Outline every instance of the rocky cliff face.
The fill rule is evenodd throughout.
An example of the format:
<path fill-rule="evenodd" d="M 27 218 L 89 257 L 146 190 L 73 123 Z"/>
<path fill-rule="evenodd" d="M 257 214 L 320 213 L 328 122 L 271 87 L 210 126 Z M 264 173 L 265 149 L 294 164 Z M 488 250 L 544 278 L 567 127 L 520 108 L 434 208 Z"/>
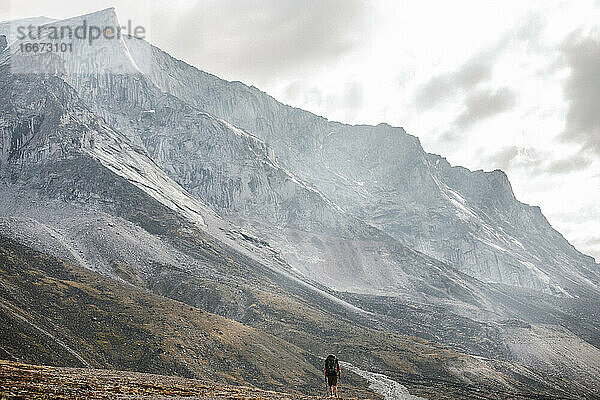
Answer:
<path fill-rule="evenodd" d="M 435 261 L 406 248 L 388 235 L 348 214 L 316 190 L 279 165 L 273 151 L 260 139 L 230 124 L 161 91 L 140 72 L 122 73 L 120 66 L 116 71 L 98 67 L 85 73 L 79 70 L 75 73 L 65 72 L 64 76 L 95 113 L 102 116 L 107 123 L 125 133 L 131 142 L 141 146 L 159 166 L 190 193 L 248 230 L 266 239 L 299 274 L 333 288 L 358 291 L 403 293 L 412 296 L 434 295 L 440 301 L 447 301 L 446 288 L 473 285 L 464 281 L 465 277 L 456 277 L 456 271 L 438 267 Z M 113 151 L 120 146 L 129 149 L 130 145 L 100 145 L 106 141 L 97 139 L 92 154 L 121 175 L 134 180 L 135 170 L 118 168 L 119 163 L 130 165 L 147 161 L 119 159 L 121 153 L 128 153 L 135 159 L 140 158 L 140 151 Z M 161 191 L 160 198 L 167 198 L 181 189 L 161 181 L 165 178 L 154 176 L 147 182 L 139 181 L 146 190 Z M 95 63 L 85 62 L 87 54 L 73 54 L 65 61 L 63 71 L 72 71 L 70 64 L 78 60 L 90 66 Z M 452 296 L 472 304 L 474 296 L 470 293 L 479 289 L 452 291 Z M 115 57 L 117 61 L 127 58 L 128 50 L 121 44 L 111 50 L 107 57 Z M 111 21 L 108 16 L 93 15 L 103 21 Z M 190 200 L 184 195 L 177 195 L 183 203 Z M 153 169 L 149 166 L 144 168 L 148 176 Z"/>
<path fill-rule="evenodd" d="M 259 137 L 272 147 L 281 164 L 317 189 L 349 213 L 383 230 L 414 248 L 452 265 L 470 275 L 487 282 L 494 282 L 535 289 L 558 295 L 576 294 L 580 285 L 596 291 L 598 287 L 598 267 L 592 258 L 581 254 L 550 226 L 537 207 L 531 207 L 515 199 L 506 176 L 501 171 L 485 172 L 450 166 L 444 158 L 424 152 L 417 138 L 407 134 L 403 129 L 383 124 L 376 126 L 351 126 L 329 121 L 302 110 L 283 105 L 261 91 L 238 82 L 226 82 L 175 59 L 155 47 L 151 47 L 152 62 L 143 64 L 140 69 L 158 87 Z M 149 44 L 139 40 L 129 42 L 132 57 L 142 53 L 147 58 Z"/>
<path fill-rule="evenodd" d="M 456 271 L 435 266 L 436 262 L 406 248 L 388 235 L 348 214 L 317 191 L 280 166 L 271 149 L 261 140 L 222 120 L 216 118 L 156 89 L 144 76 L 115 74 L 95 75 L 78 74 L 70 79 L 81 95 L 100 115 L 146 149 L 149 154 L 173 179 L 198 198 L 249 231 L 263 238 L 280 251 L 283 258 L 303 276 L 333 288 L 357 291 L 403 293 L 408 296 L 432 295 L 445 302 L 448 296 L 470 303 L 474 301 L 471 292 L 479 289 L 458 290 L 449 295 L 444 288 L 473 285 L 456 276 Z M 437 294 L 441 288 L 445 295 Z"/>
<path fill-rule="evenodd" d="M 280 231 L 267 237 L 282 245 L 274 248 L 264 241 L 238 231 L 168 177 L 143 150 L 134 146 L 130 141 L 87 108 L 74 90 L 58 77 L 49 75 L 15 75 L 6 70 L 0 81 L 4 101 L 0 120 L 2 142 L 1 171 L 7 181 L 25 185 L 26 189 L 40 190 L 42 194 L 80 202 L 92 201 L 124 207 L 123 198 L 131 190 L 110 192 L 109 186 L 120 187 L 114 180 L 125 181 L 162 206 L 185 217 L 198 228 L 235 247 L 237 238 L 242 236 L 248 250 L 264 261 L 265 254 L 275 259 L 278 269 L 281 262 L 276 249 L 283 249 L 283 254 L 297 266 L 305 265 L 302 275 L 320 282 L 323 277 L 328 277 L 332 286 L 377 290 L 387 289 L 419 297 L 428 296 L 442 302 L 454 299 L 473 307 L 480 291 L 476 283 L 401 245 L 386 235 L 351 217 L 277 165 L 262 142 L 229 124 L 192 108 L 172 97 L 160 95 L 148 88 L 135 86 L 132 82 L 144 82 L 139 76 L 104 75 L 112 81 L 90 86 L 108 88 L 87 96 L 97 104 L 102 96 L 111 93 L 128 93 L 124 98 L 114 97 L 112 104 L 129 107 L 138 117 L 123 128 L 142 133 L 136 138 L 149 148 L 166 169 L 181 173 L 193 162 L 210 173 L 203 182 L 199 180 L 203 170 L 193 170 L 191 190 L 206 197 L 217 209 L 246 216 L 247 221 L 263 220 L 256 224 L 266 231 L 276 226 Z M 94 269 L 110 272 L 115 256 L 100 257 L 92 244 L 79 241 L 77 245 L 91 251 L 81 258 Z M 69 225 L 69 236 L 76 236 L 81 227 L 75 220 L 94 219 L 83 210 L 73 211 L 74 215 L 62 220 L 63 229 Z M 58 221 L 35 212 L 36 207 L 23 204 L 16 213 L 35 214 L 42 226 L 49 224 L 52 231 Z M 98 108 L 112 116 L 115 124 L 122 124 L 131 114 L 111 112 L 110 108 Z M 83 84 L 93 82 L 99 75 L 78 74 L 81 92 L 86 94 Z M 98 238 L 97 248 L 109 249 L 117 237 Z M 332 268 L 322 274 L 315 266 L 323 268 L 329 259 Z M 141 105 L 154 107 L 151 116 L 146 116 Z M 22 228 L 31 232 L 32 223 L 18 222 Z M 133 264 L 146 273 L 148 268 L 138 261 Z M 298 240 L 285 246 L 294 231 Z M 134 238 L 129 244 L 141 246 L 142 242 Z M 174 130 L 181 132 L 184 138 L 169 134 Z M 307 267 L 302 261 L 317 258 Z M 131 227 L 123 227 L 122 233 L 131 232 Z M 67 250 L 69 246 L 61 246 L 62 255 Z M 126 259 L 131 259 L 125 252 L 119 252 Z M 130 99 L 147 99 L 138 103 Z M 164 261 L 165 257 L 158 257 L 154 261 Z M 213 193 L 215 186 L 222 191 Z"/>
<path fill-rule="evenodd" d="M 177 60 L 142 40 L 124 37 L 119 40 L 101 40 L 94 44 L 76 43 L 75 50 L 64 57 L 67 79 L 95 111 L 146 151 L 173 179 L 202 201 L 277 244 L 293 264 L 309 277 L 323 276 L 328 264 L 337 264 L 334 275 L 325 273 L 329 286 L 344 268 L 337 262 L 339 250 L 320 251 L 313 243 L 331 243 L 332 236 L 349 238 L 388 235 L 481 281 L 534 289 L 561 296 L 577 296 L 582 287 L 598 291 L 598 268 L 593 259 L 578 252 L 548 224 L 538 208 L 526 205 L 515 199 L 507 178 L 502 172 L 469 171 L 460 167 L 451 167 L 444 158 L 424 152 L 418 140 L 401 129 L 382 124 L 375 126 L 350 126 L 337 123 L 279 103 L 256 88 L 221 80 Z M 52 23 L 59 25 L 78 25 L 84 20 L 99 26 L 119 25 L 113 9 Z M 290 229 L 299 231 L 293 246 L 286 240 Z M 361 269 L 355 261 L 347 260 L 351 270 Z M 321 255 L 312 260 L 304 256 L 307 252 Z"/>
<path fill-rule="evenodd" d="M 70 77 L 70 82 L 97 113 L 123 132 L 134 142 L 142 146 L 163 169 L 189 191 L 220 211 L 263 218 L 278 226 L 309 229 L 318 232 L 326 231 L 343 236 L 351 219 L 319 193 L 279 166 L 271 149 L 261 140 L 220 119 L 214 117 L 181 101 L 175 97 L 161 92 L 141 74 L 131 75 L 106 73 L 98 75 L 77 74 Z"/>

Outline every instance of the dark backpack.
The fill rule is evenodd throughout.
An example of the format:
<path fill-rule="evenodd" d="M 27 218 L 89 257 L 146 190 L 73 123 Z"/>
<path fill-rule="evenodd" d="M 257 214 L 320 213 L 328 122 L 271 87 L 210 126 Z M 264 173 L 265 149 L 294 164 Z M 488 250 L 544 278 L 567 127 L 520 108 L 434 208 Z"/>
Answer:
<path fill-rule="evenodd" d="M 330 355 L 325 360 L 325 371 L 327 376 L 336 376 L 338 372 L 338 361 L 335 357 Z"/>

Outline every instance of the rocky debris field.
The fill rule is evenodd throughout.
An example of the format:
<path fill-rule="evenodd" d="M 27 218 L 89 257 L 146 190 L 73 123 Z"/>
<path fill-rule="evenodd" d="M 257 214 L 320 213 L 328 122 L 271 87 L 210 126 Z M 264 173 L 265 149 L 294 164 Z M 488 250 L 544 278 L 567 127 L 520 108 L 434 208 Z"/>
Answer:
<path fill-rule="evenodd" d="M 101 399 L 247 399 L 273 400 L 278 399 L 300 400 L 305 399 L 319 399 L 319 397 L 260 390 L 251 387 L 222 385 L 211 382 L 177 377 L 122 371 L 95 369 L 67 368 L 32 365 L 0 360 L 0 399 L 66 399 L 84 399 L 88 400 Z"/>

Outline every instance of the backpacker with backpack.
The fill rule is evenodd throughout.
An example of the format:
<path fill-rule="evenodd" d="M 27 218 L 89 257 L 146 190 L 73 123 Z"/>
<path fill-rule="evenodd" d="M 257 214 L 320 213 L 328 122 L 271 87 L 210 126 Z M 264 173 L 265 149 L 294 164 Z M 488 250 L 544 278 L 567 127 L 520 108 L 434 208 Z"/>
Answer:
<path fill-rule="evenodd" d="M 337 376 L 338 374 L 339 368 L 339 364 L 337 359 L 334 355 L 330 355 L 326 358 L 325 363 L 325 372 L 326 376 Z"/>

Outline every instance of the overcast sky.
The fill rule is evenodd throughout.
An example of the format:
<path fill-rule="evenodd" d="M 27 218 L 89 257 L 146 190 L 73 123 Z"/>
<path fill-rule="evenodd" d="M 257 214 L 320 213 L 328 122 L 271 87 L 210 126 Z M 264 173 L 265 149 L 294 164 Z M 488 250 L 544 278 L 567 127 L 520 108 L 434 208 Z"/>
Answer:
<path fill-rule="evenodd" d="M 548 220 L 576 247 L 600 261 L 600 0 L 556 1 L 494 1 L 490 0 L 454 1 L 263 0 L 255 1 L 202 0 L 128 1 L 80 0 L 76 1 L 0 0 L 0 20 L 42 15 L 59 19 L 114 6 L 122 24 L 128 20 L 147 29 L 149 40 L 176 57 L 223 78 L 253 84 L 283 102 L 312 111 L 330 119 L 350 123 L 391 123 L 420 138 L 425 150 L 445 156 L 454 165 L 487 170 L 499 168 L 507 172 L 518 200 L 541 207 Z"/>

